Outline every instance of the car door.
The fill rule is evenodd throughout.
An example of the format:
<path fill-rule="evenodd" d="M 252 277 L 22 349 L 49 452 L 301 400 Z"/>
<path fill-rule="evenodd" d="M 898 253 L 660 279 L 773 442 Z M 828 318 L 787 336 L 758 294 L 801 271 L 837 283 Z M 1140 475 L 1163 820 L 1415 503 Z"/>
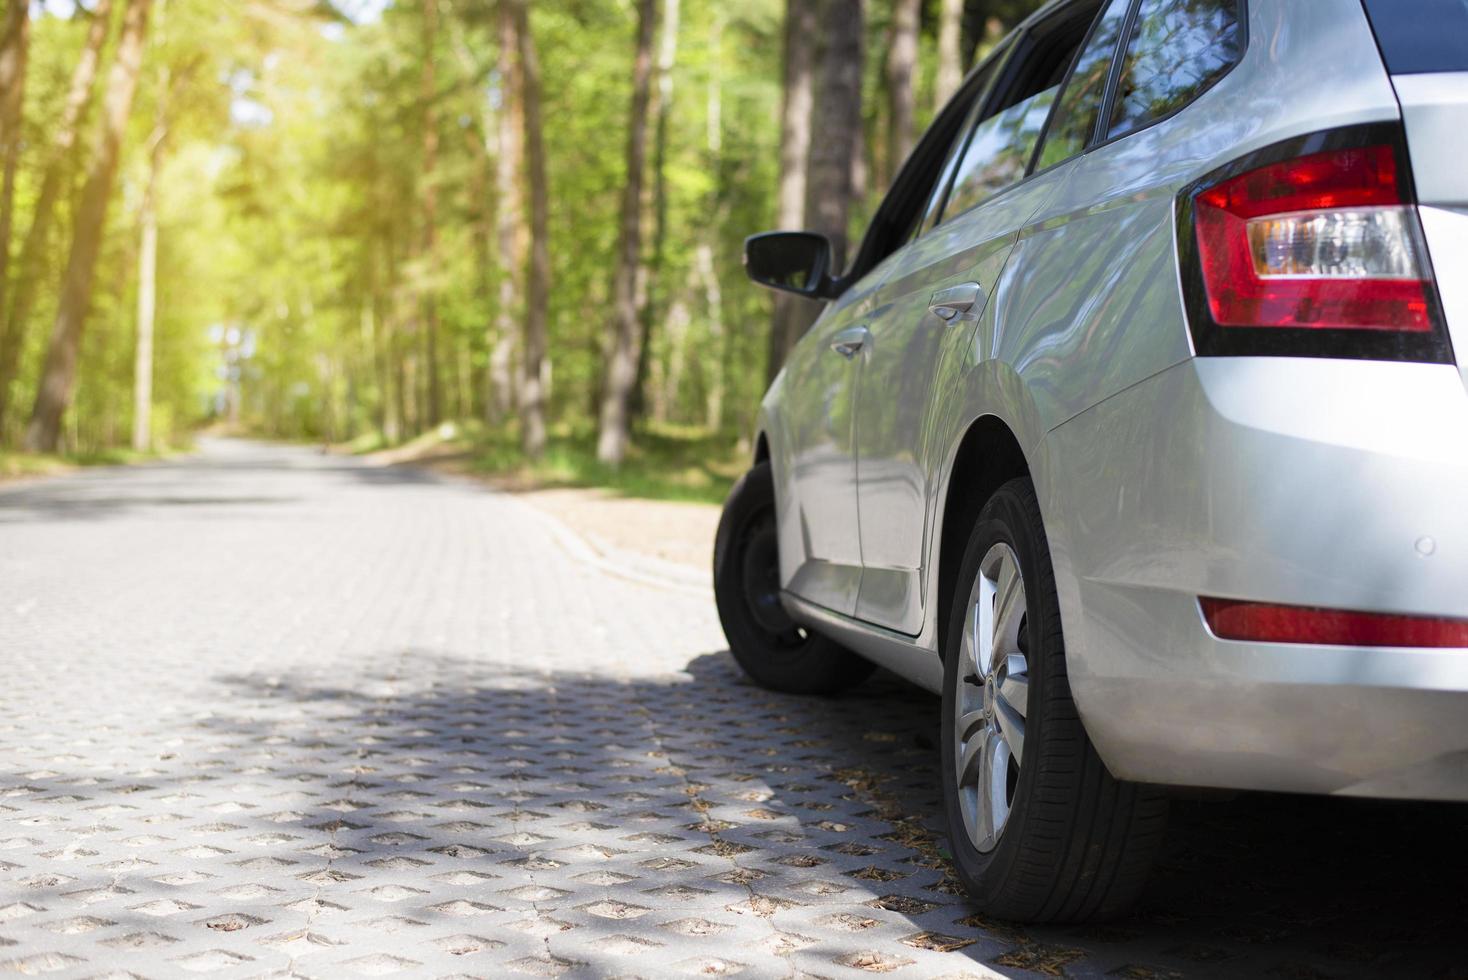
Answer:
<path fill-rule="evenodd" d="M 945 402 L 934 378 L 949 375 L 942 367 L 975 341 L 976 328 L 1022 229 L 1065 179 L 1062 157 L 1027 178 L 1048 120 L 1056 138 L 1046 137 L 1046 149 L 1060 144 L 1067 126 L 1085 128 L 1075 152 L 1086 145 L 1125 17 L 1128 0 L 1110 0 L 1095 18 L 1096 4 L 1076 4 L 1060 10 L 1023 40 L 988 98 L 956 171 L 938 223 L 895 257 L 874 301 L 877 314 L 870 319 L 855 413 L 858 468 L 858 510 L 863 568 L 857 617 L 912 636 L 920 632 L 924 621 L 922 567 L 927 542 L 934 461 L 926 437 L 933 412 Z M 1074 119 L 1090 102 L 1091 116 L 1078 124 Z"/>
<path fill-rule="evenodd" d="M 874 216 L 847 277 L 853 280 L 791 353 L 767 403 L 778 402 L 782 438 L 776 439 L 777 511 L 781 584 L 788 593 L 848 616 L 855 616 L 862 569 L 858 512 L 855 408 L 872 321 L 882 318 L 878 291 L 898 260 L 901 245 L 934 220 L 943 200 L 940 194 L 957 163 L 974 118 L 983 79 L 971 76 L 923 137 Z"/>
<path fill-rule="evenodd" d="M 861 572 L 857 506 L 854 407 L 855 389 L 861 365 L 859 354 L 881 273 L 878 269 L 851 286 L 834 302 L 790 353 L 779 381 L 783 403 L 785 467 L 791 485 L 777 516 L 782 580 L 787 591 L 831 610 L 851 616 L 855 611 Z"/>

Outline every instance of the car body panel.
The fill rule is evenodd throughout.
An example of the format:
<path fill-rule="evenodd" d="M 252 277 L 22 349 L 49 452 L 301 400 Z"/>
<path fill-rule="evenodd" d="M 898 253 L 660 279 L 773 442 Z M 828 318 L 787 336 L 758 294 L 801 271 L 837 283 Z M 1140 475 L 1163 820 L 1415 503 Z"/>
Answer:
<path fill-rule="evenodd" d="M 934 471 L 932 433 L 925 424 L 939 403 L 951 398 L 943 363 L 961 364 L 1023 224 L 1055 191 L 1059 175 L 1028 182 L 944 223 L 897 253 L 879 290 L 879 315 L 872 318 L 873 343 L 865 353 L 857 400 L 858 486 L 863 573 L 857 617 L 913 636 L 921 631 L 925 606 L 921 577 L 929 514 L 929 495 Z M 929 309 L 938 291 L 970 283 L 979 286 L 979 300 L 972 309 L 945 322 Z"/>
<path fill-rule="evenodd" d="M 974 425 L 994 419 L 1013 434 L 1037 487 L 1065 626 L 1071 691 L 1100 756 L 1119 778 L 1171 784 L 1468 800 L 1468 652 L 1242 643 L 1215 638 L 1201 617 L 1199 595 L 1414 615 L 1468 617 L 1468 378 L 1460 365 L 1281 357 L 1197 357 L 1192 346 L 1177 265 L 1176 195 L 1201 176 L 1258 149 L 1324 129 L 1405 119 L 1423 225 L 1455 349 L 1468 347 L 1468 194 L 1459 103 L 1468 75 L 1389 77 L 1359 0 L 1248 0 L 1248 48 L 1236 67 L 1184 109 L 1004 191 L 1046 186 L 1004 261 L 973 253 L 998 232 L 979 228 L 968 241 L 941 240 L 964 229 L 944 222 L 860 287 L 876 327 L 870 361 L 855 380 L 857 520 L 845 532 L 862 543 L 857 588 L 824 602 L 795 574 L 808 559 L 796 514 L 830 486 L 780 475 L 797 453 L 775 452 L 785 600 L 795 618 L 934 691 L 940 683 L 944 610 L 937 610 L 943 531 L 959 446 Z M 923 332 L 920 299 L 965 275 L 932 256 L 967 255 L 1002 267 L 971 330 Z M 883 315 L 904 318 L 886 342 L 915 351 L 911 379 L 883 362 Z M 776 385 L 763 409 L 773 448 L 795 410 Z M 907 392 L 921 391 L 922 418 L 913 420 Z"/>
<path fill-rule="evenodd" d="M 1468 72 L 1393 75 L 1392 81 L 1400 102 L 1425 238 L 1433 264 L 1445 274 L 1438 275 L 1438 288 L 1452 343 L 1456 351 L 1468 351 L 1468 278 L 1454 272 L 1468 267 L 1468 167 L 1468 126 L 1463 125 L 1468 113 Z M 1463 381 L 1468 386 L 1468 358 L 1459 358 Z"/>
<path fill-rule="evenodd" d="M 1198 595 L 1415 615 L 1468 617 L 1468 512 L 1461 504 L 1468 486 L 1468 397 L 1453 366 L 1307 358 L 1200 358 L 1181 364 L 1102 403 L 1046 436 L 1037 471 L 1045 506 L 1065 618 L 1069 679 L 1088 732 L 1112 771 L 1123 778 L 1241 788 L 1341 792 L 1438 759 L 1468 749 L 1463 695 L 1468 693 L 1468 654 L 1453 650 L 1360 649 L 1219 641 L 1202 625 Z M 1067 474 L 1087 473 L 1087 493 L 1067 492 Z M 1417 795 L 1441 797 L 1452 787 L 1405 784 Z M 1445 725 L 1450 702 L 1457 715 Z"/>
<path fill-rule="evenodd" d="M 780 450 L 774 469 L 784 477 L 777 485 L 777 520 L 782 581 L 786 587 L 827 608 L 847 614 L 855 613 L 861 574 L 860 538 L 853 530 L 858 526 L 854 413 L 855 389 L 861 366 L 860 358 L 848 359 L 829 349 L 834 335 L 862 323 L 872 310 L 881 276 L 877 271 L 833 303 L 791 353 L 781 373 L 777 390 L 783 393 L 779 418 L 782 432 L 771 448 Z"/>

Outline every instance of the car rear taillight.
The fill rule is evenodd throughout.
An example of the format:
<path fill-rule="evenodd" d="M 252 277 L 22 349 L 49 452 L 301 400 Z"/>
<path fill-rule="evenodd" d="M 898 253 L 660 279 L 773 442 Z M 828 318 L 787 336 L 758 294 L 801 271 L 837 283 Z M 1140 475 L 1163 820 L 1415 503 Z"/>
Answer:
<path fill-rule="evenodd" d="M 1195 343 L 1200 354 L 1276 354 L 1451 361 L 1430 266 L 1415 206 L 1399 127 L 1375 125 L 1329 132 L 1271 147 L 1228 165 L 1183 192 L 1179 236 Z"/>
<path fill-rule="evenodd" d="M 1281 605 L 1203 597 L 1199 601 L 1207 626 L 1219 639 L 1275 643 L 1344 646 L 1434 648 L 1468 648 L 1468 620 L 1375 613 Z"/>

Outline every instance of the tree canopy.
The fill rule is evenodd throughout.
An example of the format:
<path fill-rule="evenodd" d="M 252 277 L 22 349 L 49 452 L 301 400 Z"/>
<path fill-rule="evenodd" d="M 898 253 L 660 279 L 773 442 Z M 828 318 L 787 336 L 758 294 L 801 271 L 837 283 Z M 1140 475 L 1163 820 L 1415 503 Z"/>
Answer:
<path fill-rule="evenodd" d="M 971 50 L 1034 3 L 922 0 L 374 0 L 0 0 L 0 158 L 7 172 L 0 249 L 0 444 L 88 452 L 126 443 L 179 443 L 195 425 L 217 419 L 281 438 L 402 440 L 454 419 L 516 429 L 529 417 L 562 429 L 606 427 L 609 399 L 623 398 L 622 426 L 679 425 L 734 434 L 746 430 L 767 377 L 772 299 L 740 274 L 742 238 L 781 219 L 782 111 L 790 82 L 787 16 L 856 18 L 859 36 L 843 43 L 859 85 L 841 97 L 853 133 L 848 221 L 855 236 L 862 220 L 954 76 L 952 38 Z M 57 375 L 69 328 L 75 332 L 73 378 Z M 49 403 L 58 413 L 53 439 L 34 427 Z M 808 57 L 817 91 L 802 112 L 820 112 L 818 51 Z M 110 124 L 118 141 L 114 175 L 104 173 Z M 91 235 L 96 256 L 90 280 L 77 277 Z M 827 147 L 815 156 L 827 175 L 842 159 Z M 126 106 L 116 89 L 132 72 L 137 93 Z M 130 22 L 142 55 L 128 66 Z"/>

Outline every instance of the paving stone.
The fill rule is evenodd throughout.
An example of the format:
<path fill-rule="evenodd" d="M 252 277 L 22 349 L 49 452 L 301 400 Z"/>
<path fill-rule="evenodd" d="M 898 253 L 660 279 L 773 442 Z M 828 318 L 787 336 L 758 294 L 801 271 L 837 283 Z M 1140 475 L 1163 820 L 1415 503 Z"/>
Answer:
<path fill-rule="evenodd" d="M 1290 975 L 1445 975 L 1462 962 L 1438 937 L 1460 934 L 1462 865 L 1444 861 L 1438 890 L 1367 859 L 1364 884 L 1301 893 L 1281 853 L 1251 856 L 1290 822 L 1287 811 L 1235 809 L 1195 820 L 1176 837 L 1138 917 L 1108 927 L 1016 928 L 974 914 L 952 883 L 940 841 L 934 699 L 883 675 L 838 699 L 785 698 L 750 686 L 731 663 L 708 597 L 581 564 L 525 504 L 460 482 L 288 448 L 216 441 L 193 459 L 0 489 L 0 972 L 73 976 L 831 976 L 1240 976 L 1273 970 Z"/>

